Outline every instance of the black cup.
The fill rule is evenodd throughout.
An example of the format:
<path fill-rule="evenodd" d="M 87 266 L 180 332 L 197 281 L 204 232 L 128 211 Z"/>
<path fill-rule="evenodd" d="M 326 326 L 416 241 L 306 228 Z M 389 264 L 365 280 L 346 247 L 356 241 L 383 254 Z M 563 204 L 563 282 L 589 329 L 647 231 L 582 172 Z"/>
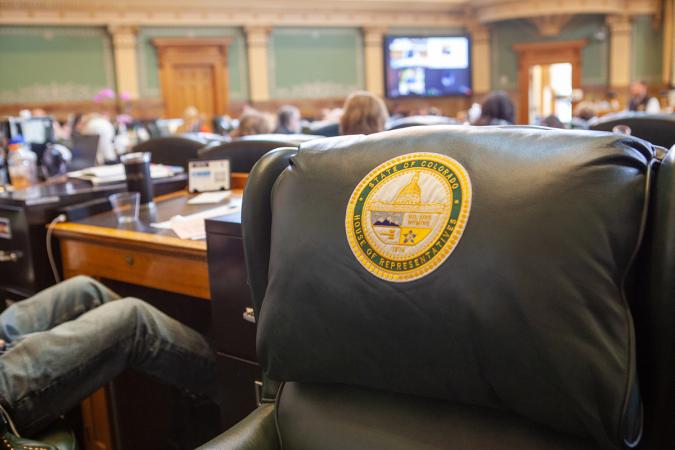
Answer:
<path fill-rule="evenodd" d="M 121 160 L 124 166 L 125 170 L 128 192 L 140 192 L 140 204 L 147 204 L 153 201 L 153 187 L 150 169 L 150 164 L 151 154 L 148 152 L 137 152 L 126 154 L 121 156 Z"/>

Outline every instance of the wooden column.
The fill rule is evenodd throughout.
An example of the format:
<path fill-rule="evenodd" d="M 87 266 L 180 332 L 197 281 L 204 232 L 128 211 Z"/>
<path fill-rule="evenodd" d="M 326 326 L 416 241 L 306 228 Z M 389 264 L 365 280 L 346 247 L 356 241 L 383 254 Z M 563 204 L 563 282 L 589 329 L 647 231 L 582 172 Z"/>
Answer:
<path fill-rule="evenodd" d="M 663 25 L 663 64 L 662 81 L 664 86 L 671 86 L 675 85 L 675 6 L 675 0 L 664 0 Z"/>
<path fill-rule="evenodd" d="M 383 44 L 383 36 L 386 30 L 380 27 L 367 27 L 363 29 L 364 43 L 365 75 L 365 79 L 366 89 L 373 94 L 380 96 L 384 96 L 384 67 Z"/>
<path fill-rule="evenodd" d="M 133 26 L 125 26 L 109 25 L 108 30 L 112 38 L 114 57 L 116 88 L 118 94 L 123 92 L 129 95 L 131 99 L 137 99 L 139 96 L 139 90 L 136 43 L 137 27 Z"/>
<path fill-rule="evenodd" d="M 631 56 L 632 26 L 630 16 L 624 15 L 613 15 L 607 17 L 606 21 L 610 29 L 610 62 L 609 85 L 612 90 L 625 91 L 631 81 Z"/>
<path fill-rule="evenodd" d="M 246 27 L 247 44 L 249 72 L 249 78 L 250 98 L 252 102 L 260 102 L 270 100 L 269 89 L 268 70 L 268 39 L 270 31 L 270 27 L 257 27 Z"/>
<path fill-rule="evenodd" d="M 471 37 L 472 80 L 472 88 L 474 95 L 479 95 L 487 93 L 491 90 L 491 76 L 490 53 L 490 35 L 488 26 L 474 25 L 467 28 Z"/>

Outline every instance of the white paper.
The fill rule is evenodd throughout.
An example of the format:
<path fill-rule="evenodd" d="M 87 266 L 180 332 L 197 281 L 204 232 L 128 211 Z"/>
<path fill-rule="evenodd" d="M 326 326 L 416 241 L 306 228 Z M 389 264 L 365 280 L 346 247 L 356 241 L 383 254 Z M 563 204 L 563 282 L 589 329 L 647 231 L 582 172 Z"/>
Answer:
<path fill-rule="evenodd" d="M 205 238 L 205 219 L 231 214 L 241 210 L 241 198 L 233 198 L 228 204 L 190 215 L 186 216 L 175 216 L 168 221 L 157 223 L 152 223 L 151 226 L 160 229 L 170 229 L 176 233 L 180 239 L 201 239 Z"/>
<path fill-rule="evenodd" d="M 172 222 L 171 228 L 177 235 L 181 239 L 190 239 L 194 240 L 199 239 L 203 239 L 206 237 L 205 226 L 205 219 L 193 219 L 191 220 L 180 220 Z"/>
<path fill-rule="evenodd" d="M 222 191 L 218 192 L 208 192 L 200 194 L 190 199 L 187 203 L 192 205 L 199 204 L 203 204 L 218 203 L 222 201 L 230 196 L 230 191 Z"/>
<path fill-rule="evenodd" d="M 97 166 L 77 171 L 68 173 L 68 177 L 90 181 L 93 185 L 125 181 L 126 177 L 123 164 Z M 175 168 L 168 166 L 156 164 L 151 164 L 150 170 L 152 179 L 169 177 L 174 175 L 179 168 Z"/>

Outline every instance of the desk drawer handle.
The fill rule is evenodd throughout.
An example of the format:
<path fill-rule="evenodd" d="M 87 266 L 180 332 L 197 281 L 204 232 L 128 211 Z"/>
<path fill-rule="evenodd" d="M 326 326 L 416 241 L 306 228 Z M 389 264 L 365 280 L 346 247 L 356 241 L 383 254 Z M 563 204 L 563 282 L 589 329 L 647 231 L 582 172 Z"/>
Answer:
<path fill-rule="evenodd" d="M 134 260 L 133 256 L 129 256 L 129 255 L 124 257 L 125 261 L 128 264 L 126 265 L 132 266 L 134 264 Z"/>
<path fill-rule="evenodd" d="M 23 254 L 19 251 L 0 251 L 0 262 L 16 262 L 22 255 Z"/>
<path fill-rule="evenodd" d="M 248 322 L 252 323 L 256 323 L 256 321 L 253 308 L 249 307 L 247 307 L 244 312 L 243 315 L 243 319 Z"/>

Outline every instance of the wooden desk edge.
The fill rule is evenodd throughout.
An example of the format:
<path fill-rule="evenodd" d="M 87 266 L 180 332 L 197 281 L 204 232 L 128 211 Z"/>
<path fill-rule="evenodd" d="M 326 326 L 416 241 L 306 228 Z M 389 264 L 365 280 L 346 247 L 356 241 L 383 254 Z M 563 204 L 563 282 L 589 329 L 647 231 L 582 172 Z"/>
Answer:
<path fill-rule="evenodd" d="M 141 244 L 146 248 L 151 248 L 166 252 L 168 246 L 173 250 L 180 250 L 182 254 L 192 253 L 196 256 L 205 257 L 206 251 L 206 242 L 203 240 L 198 241 L 179 239 L 181 238 L 147 233 L 140 231 L 115 229 L 101 226 L 81 224 L 72 222 L 65 222 L 54 225 L 54 233 L 58 238 L 76 239 L 80 240 L 86 237 L 96 237 L 99 242 L 114 243 L 120 243 L 120 242 Z"/>

